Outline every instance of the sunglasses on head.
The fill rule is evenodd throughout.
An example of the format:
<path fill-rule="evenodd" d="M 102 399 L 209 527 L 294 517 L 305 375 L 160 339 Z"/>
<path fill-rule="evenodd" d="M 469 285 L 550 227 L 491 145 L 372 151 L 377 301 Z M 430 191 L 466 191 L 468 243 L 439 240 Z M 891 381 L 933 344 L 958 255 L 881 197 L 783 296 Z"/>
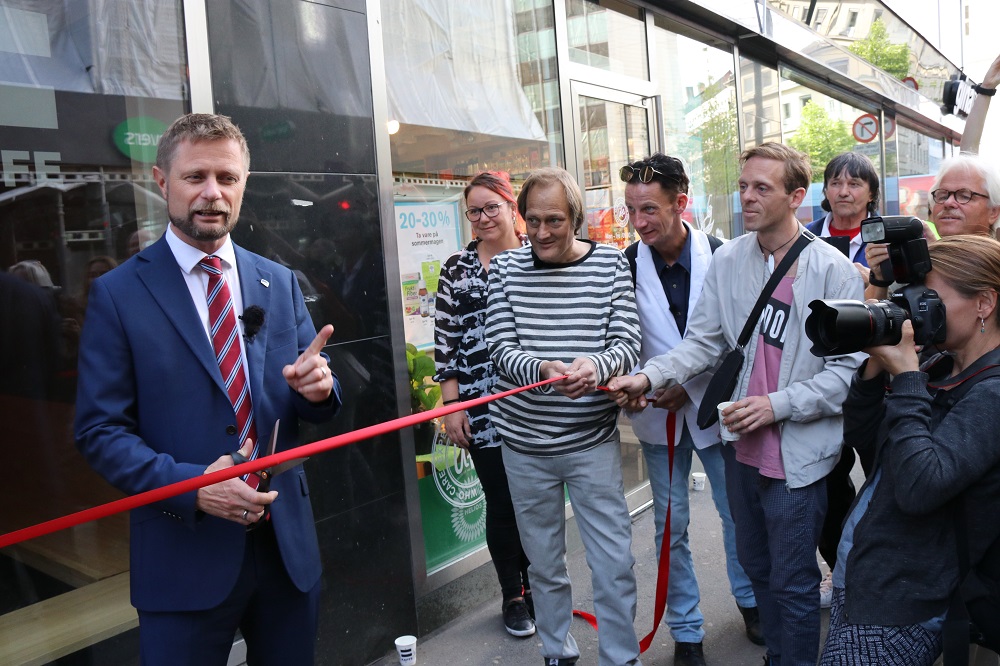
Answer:
<path fill-rule="evenodd" d="M 668 179 L 678 181 L 680 180 L 678 176 L 667 174 L 657 170 L 651 166 L 646 166 L 638 168 L 626 165 L 620 168 L 619 175 L 621 181 L 628 183 L 637 178 L 644 184 L 651 182 L 656 174 Z"/>

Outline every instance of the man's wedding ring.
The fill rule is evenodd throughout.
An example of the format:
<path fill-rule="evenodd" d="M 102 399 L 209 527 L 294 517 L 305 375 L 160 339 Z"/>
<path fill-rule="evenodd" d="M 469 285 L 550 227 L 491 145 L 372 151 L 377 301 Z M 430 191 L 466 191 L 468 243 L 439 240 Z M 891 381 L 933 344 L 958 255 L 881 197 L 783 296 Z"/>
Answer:
<path fill-rule="evenodd" d="M 243 520 L 248 520 L 248 510 L 244 510 L 243 513 Z"/>

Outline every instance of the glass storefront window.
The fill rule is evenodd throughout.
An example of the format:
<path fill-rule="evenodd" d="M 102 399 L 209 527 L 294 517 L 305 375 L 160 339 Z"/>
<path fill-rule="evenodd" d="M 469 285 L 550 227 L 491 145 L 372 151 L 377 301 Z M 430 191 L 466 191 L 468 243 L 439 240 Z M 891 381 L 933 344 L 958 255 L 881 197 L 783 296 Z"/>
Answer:
<path fill-rule="evenodd" d="M 483 170 L 508 171 L 516 189 L 531 169 L 563 163 L 562 133 L 552 0 L 493 0 L 471 3 L 460 0 L 383 0 L 383 31 L 390 119 L 399 124 L 390 137 L 397 240 L 404 323 L 412 379 L 417 387 L 433 383 L 422 369 L 433 357 L 434 303 L 440 267 L 449 256 L 472 240 L 471 228 L 463 214 L 462 192 L 468 179 Z M 483 504 L 471 460 L 431 429 L 416 433 L 417 461 L 427 567 L 431 572 L 484 545 Z M 432 402 L 439 395 L 429 388 L 422 390 Z"/>
<path fill-rule="evenodd" d="M 359 82 L 371 78 L 365 17 L 357 12 L 340 11 L 319 3 L 283 0 L 251 3 L 252 9 L 238 2 L 206 2 L 216 111 L 234 118 L 243 128 L 251 151 L 253 171 L 286 171 L 316 173 L 375 173 L 371 92 L 364 86 L 352 85 L 347 95 L 345 82 Z"/>
<path fill-rule="evenodd" d="M 944 82 L 960 73 L 935 46 L 901 19 L 880 0 L 855 0 L 849 3 L 831 0 L 768 0 L 769 5 L 793 19 L 802 23 L 844 48 L 914 88 L 929 99 L 941 100 Z"/>
<path fill-rule="evenodd" d="M 23 0 L 0 0 L 0 123 L 0 268 L 9 272 L 0 283 L 3 303 L 21 298 L 18 316 L 5 318 L 0 355 L 0 419 L 5 425 L 5 449 L 12 454 L 8 486 L 20 509 L 0 512 L 0 532 L 4 533 L 119 498 L 120 494 L 93 472 L 76 449 L 73 434 L 77 347 L 91 281 L 142 249 L 162 232 L 167 208 L 150 174 L 159 135 L 174 118 L 189 110 L 180 1 L 136 0 L 124 11 L 114 11 L 113 2 L 40 3 Z M 128 594 L 128 515 L 119 515 L 0 550 L 0 663 L 14 663 L 11 650 L 20 649 L 17 660 L 48 662 L 136 626 Z M 68 608 L 89 608 L 98 603 L 102 608 L 85 627 Z"/>
<path fill-rule="evenodd" d="M 902 125 L 897 128 L 898 174 L 898 196 L 899 214 L 916 216 L 921 219 L 929 219 L 929 192 L 934 179 L 945 156 L 945 141 Z"/>
<path fill-rule="evenodd" d="M 809 155 L 812 169 L 812 184 L 803 203 L 797 210 L 797 217 L 806 224 L 827 214 L 821 209 L 823 178 L 827 163 L 837 155 L 847 152 L 858 152 L 871 158 L 881 178 L 880 126 L 877 114 L 866 111 L 823 93 L 808 85 L 807 81 L 792 70 L 783 67 L 781 71 L 782 130 L 785 143 Z"/>
<path fill-rule="evenodd" d="M 781 133 L 779 89 L 779 80 L 777 71 L 773 68 L 753 60 L 741 56 L 739 65 L 740 79 L 742 90 L 742 107 L 740 116 L 745 149 L 770 141 L 781 142 Z"/>
<path fill-rule="evenodd" d="M 663 100 L 663 117 L 666 153 L 683 159 L 691 181 L 691 199 L 684 218 L 695 227 L 724 238 L 732 238 L 736 232 L 734 227 L 736 182 L 738 178 L 739 141 L 735 97 L 734 58 L 727 44 L 710 41 L 707 37 L 658 15 L 653 33 L 656 61 L 652 77 Z"/>
<path fill-rule="evenodd" d="M 648 78 L 645 32 L 642 10 L 618 0 L 567 0 L 566 5 L 570 61 L 594 67 L 613 73 Z"/>

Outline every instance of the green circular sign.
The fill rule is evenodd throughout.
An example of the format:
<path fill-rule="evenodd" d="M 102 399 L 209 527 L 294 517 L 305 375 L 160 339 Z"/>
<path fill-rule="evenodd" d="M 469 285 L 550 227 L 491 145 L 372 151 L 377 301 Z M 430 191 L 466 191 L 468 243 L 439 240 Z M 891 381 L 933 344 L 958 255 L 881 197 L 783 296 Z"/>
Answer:
<path fill-rule="evenodd" d="M 127 119 L 115 127 L 113 131 L 113 141 L 118 150 L 127 157 L 134 161 L 150 164 L 155 162 L 157 147 L 160 138 L 167 126 L 164 122 L 156 118 L 144 116 Z"/>

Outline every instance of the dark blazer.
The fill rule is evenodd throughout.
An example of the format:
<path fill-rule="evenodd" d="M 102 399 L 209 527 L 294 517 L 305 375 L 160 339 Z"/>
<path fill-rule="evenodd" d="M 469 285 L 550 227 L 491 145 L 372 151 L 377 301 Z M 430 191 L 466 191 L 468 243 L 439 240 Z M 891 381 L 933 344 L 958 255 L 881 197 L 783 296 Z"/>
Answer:
<path fill-rule="evenodd" d="M 93 282 L 80 345 L 76 429 L 77 445 L 90 464 L 113 485 L 128 495 L 200 475 L 220 456 L 239 449 L 234 415 L 213 351 L 180 270 L 164 237 L 134 258 Z M 134 607 L 147 611 L 201 610 L 215 607 L 231 592 L 241 567 L 246 536 L 243 525 L 197 512 L 194 492 L 131 511 L 131 596 Z M 266 438 L 275 420 L 282 419 L 277 451 L 298 445 L 298 418 L 316 422 L 330 418 L 340 406 L 339 383 L 327 403 L 312 405 L 289 387 L 280 370 L 294 361 L 316 335 L 294 274 L 286 268 L 235 246 L 244 306 L 259 305 L 265 312 L 265 322 L 254 338 L 246 343 L 250 387 L 259 435 Z M 319 551 L 304 469 L 300 466 L 274 478 L 271 487 L 280 494 L 272 506 L 272 521 L 284 564 L 292 581 L 302 592 L 311 589 L 321 574 Z"/>
<path fill-rule="evenodd" d="M 827 215 L 824 215 L 806 225 L 805 224 L 806 229 L 813 233 L 818 237 L 821 237 Z M 850 261 L 858 263 L 868 268 L 867 260 L 865 253 L 866 243 L 862 243 L 855 255 Z"/>

